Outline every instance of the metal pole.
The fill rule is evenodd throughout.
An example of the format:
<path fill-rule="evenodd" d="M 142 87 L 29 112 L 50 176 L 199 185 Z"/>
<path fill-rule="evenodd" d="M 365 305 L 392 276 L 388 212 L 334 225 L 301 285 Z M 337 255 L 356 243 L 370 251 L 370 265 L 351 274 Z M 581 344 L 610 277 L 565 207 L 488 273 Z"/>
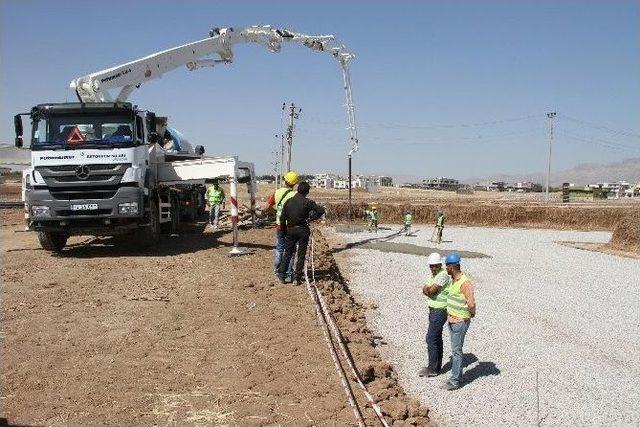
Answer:
<path fill-rule="evenodd" d="M 230 210 L 232 227 L 233 247 L 229 253 L 231 255 L 237 255 L 245 252 L 238 246 L 238 212 L 237 189 L 237 179 L 234 172 L 234 176 L 230 178 Z"/>
<path fill-rule="evenodd" d="M 548 203 L 549 200 L 549 189 L 550 183 L 551 163 L 552 147 L 553 137 L 553 119 L 556 115 L 556 112 L 551 112 L 546 114 L 549 120 L 549 148 L 548 152 L 547 165 L 545 198 Z"/>
<path fill-rule="evenodd" d="M 348 158 L 348 220 L 351 221 L 352 219 L 352 157 L 351 153 L 349 153 Z"/>
<path fill-rule="evenodd" d="M 292 142 L 293 144 L 293 133 L 295 113 L 295 105 L 291 102 L 290 109 L 290 121 L 288 129 L 287 137 L 288 141 L 288 148 L 287 167 L 287 171 L 291 171 Z"/>

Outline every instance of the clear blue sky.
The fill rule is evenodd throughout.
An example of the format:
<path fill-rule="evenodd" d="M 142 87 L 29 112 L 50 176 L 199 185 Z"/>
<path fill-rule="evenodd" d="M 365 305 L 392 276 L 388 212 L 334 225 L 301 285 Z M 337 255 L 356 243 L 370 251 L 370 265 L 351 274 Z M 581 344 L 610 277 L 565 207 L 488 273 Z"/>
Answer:
<path fill-rule="evenodd" d="M 357 56 L 351 67 L 362 150 L 354 157 L 354 171 L 397 175 L 475 177 L 498 173 L 542 172 L 546 161 L 545 112 L 558 110 L 554 168 L 563 169 L 585 162 L 608 162 L 640 155 L 640 1 L 519 1 L 341 2 L 83 1 L 29 1 L 5 0 L 1 2 L 1 56 L 0 141 L 13 141 L 12 115 L 38 103 L 76 100 L 67 83 L 76 77 L 207 36 L 210 27 L 270 24 L 310 34 L 336 34 Z M 348 134 L 345 128 L 344 98 L 339 67 L 328 57 L 290 43 L 277 55 L 253 45 L 238 46 L 234 64 L 191 72 L 181 68 L 134 91 L 130 101 L 169 117 L 173 124 L 195 142 L 205 145 L 209 154 L 234 154 L 255 162 L 260 172 L 268 172 L 275 146 L 274 134 L 280 132 L 282 101 L 295 102 L 302 107 L 294 148 L 294 166 L 302 172 L 345 171 Z"/>

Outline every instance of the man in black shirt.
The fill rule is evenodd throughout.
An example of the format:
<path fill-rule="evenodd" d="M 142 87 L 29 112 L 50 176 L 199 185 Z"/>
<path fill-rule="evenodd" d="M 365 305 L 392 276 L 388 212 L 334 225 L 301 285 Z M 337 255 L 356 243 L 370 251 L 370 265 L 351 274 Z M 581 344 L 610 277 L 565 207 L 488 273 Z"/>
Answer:
<path fill-rule="evenodd" d="M 286 201 L 283 207 L 280 219 L 280 224 L 286 231 L 285 250 L 283 260 L 280 264 L 278 272 L 279 280 L 284 283 L 286 268 L 294 254 L 296 249 L 296 243 L 298 246 L 297 259 L 294 274 L 296 284 L 300 284 L 303 277 L 303 270 L 308 241 L 310 236 L 310 230 L 308 222 L 319 219 L 325 212 L 324 208 L 316 204 L 313 200 L 306 198 L 310 189 L 310 185 L 306 182 L 302 182 L 298 184 L 297 194 Z"/>

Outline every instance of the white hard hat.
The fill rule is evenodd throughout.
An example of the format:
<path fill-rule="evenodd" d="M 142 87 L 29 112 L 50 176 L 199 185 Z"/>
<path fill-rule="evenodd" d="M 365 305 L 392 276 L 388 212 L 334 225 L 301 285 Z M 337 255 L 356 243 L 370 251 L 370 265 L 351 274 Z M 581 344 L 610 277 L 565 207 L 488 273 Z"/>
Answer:
<path fill-rule="evenodd" d="M 442 258 L 440 254 L 435 252 L 429 255 L 427 261 L 429 265 L 437 265 L 442 264 Z"/>

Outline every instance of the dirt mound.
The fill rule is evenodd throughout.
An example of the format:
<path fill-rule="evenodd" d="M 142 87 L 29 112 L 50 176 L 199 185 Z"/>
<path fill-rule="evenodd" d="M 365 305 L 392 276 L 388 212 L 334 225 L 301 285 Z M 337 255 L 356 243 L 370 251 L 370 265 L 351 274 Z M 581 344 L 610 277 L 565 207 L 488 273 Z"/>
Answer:
<path fill-rule="evenodd" d="M 386 203 L 378 204 L 378 208 L 381 213 L 381 223 L 390 222 L 401 223 L 405 211 L 410 208 L 415 223 L 435 224 L 436 214 L 440 208 L 447 214 L 447 224 L 477 226 L 529 227 L 546 228 L 586 230 L 614 230 L 617 224 L 625 218 L 631 217 L 635 209 L 631 206 L 604 206 L 590 205 L 580 206 L 525 204 L 518 205 L 493 202 L 464 203 L 443 201 L 439 202 L 412 204 L 400 204 Z M 340 221 L 347 220 L 348 206 L 343 203 L 328 203 L 328 215 L 329 220 Z M 364 218 L 364 212 L 367 206 L 364 202 L 354 205 L 354 218 Z"/>
<path fill-rule="evenodd" d="M 621 219 L 615 226 L 611 240 L 606 246 L 611 249 L 640 253 L 640 214 L 636 214 L 635 216 L 628 216 Z"/>
<path fill-rule="evenodd" d="M 365 308 L 355 300 L 348 289 L 348 285 L 339 270 L 326 241 L 319 231 L 314 231 L 315 247 L 315 261 L 317 285 L 326 299 L 329 308 L 336 320 L 356 364 L 358 370 L 369 391 L 377 400 L 388 421 L 394 425 L 425 425 L 429 422 L 428 409 L 421 406 L 417 400 L 407 396 L 398 382 L 397 375 L 392 366 L 382 360 L 376 348 L 377 344 L 371 331 L 366 324 Z M 368 424 L 375 425 L 376 419 L 371 409 L 367 408 L 365 412 Z M 361 394 L 359 390 L 355 389 L 356 394 L 360 400 Z"/>

